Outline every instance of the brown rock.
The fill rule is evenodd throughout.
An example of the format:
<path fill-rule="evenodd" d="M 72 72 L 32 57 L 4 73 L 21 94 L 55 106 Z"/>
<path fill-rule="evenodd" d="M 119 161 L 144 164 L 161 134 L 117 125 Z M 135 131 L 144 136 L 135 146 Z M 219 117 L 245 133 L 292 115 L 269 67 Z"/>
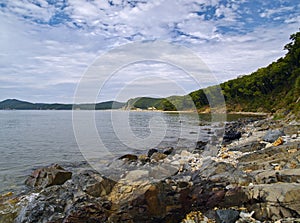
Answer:
<path fill-rule="evenodd" d="M 25 184 L 31 187 L 39 188 L 40 189 L 55 185 L 61 185 L 63 184 L 72 177 L 72 172 L 67 171 L 57 164 L 47 167 L 41 168 L 36 170 L 26 179 Z"/>
<path fill-rule="evenodd" d="M 126 154 L 122 156 L 118 159 L 124 160 L 122 159 L 129 161 L 136 161 L 138 158 L 138 156 L 131 154 Z"/>
<path fill-rule="evenodd" d="M 164 212 L 163 204 L 161 204 L 161 202 L 159 198 L 159 190 L 156 185 L 152 185 L 145 194 L 145 198 L 147 205 L 148 209 L 148 213 L 153 216 L 161 216 Z"/>
<path fill-rule="evenodd" d="M 153 160 L 157 162 L 160 160 L 162 160 L 166 158 L 168 156 L 166 154 L 158 152 L 154 153 L 153 153 L 151 157 L 151 160 Z"/>
<path fill-rule="evenodd" d="M 100 202 L 98 203 L 94 202 L 96 203 L 83 203 L 78 206 L 80 207 L 73 207 L 73 208 L 63 221 L 63 223 L 82 223 L 84 222 L 91 223 L 106 222 L 108 215 L 105 210 L 102 206 Z"/>

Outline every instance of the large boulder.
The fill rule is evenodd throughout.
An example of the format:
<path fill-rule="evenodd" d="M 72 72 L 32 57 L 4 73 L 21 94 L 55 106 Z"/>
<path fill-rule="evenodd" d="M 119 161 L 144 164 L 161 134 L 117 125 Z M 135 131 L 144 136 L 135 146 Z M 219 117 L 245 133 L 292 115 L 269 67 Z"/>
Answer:
<path fill-rule="evenodd" d="M 110 179 L 100 175 L 97 171 L 93 170 L 85 170 L 73 176 L 73 178 L 72 183 L 76 185 L 82 191 L 93 197 L 100 197 L 105 196 L 109 194 L 116 183 L 116 182 Z"/>
<path fill-rule="evenodd" d="M 28 186 L 40 189 L 55 185 L 61 185 L 63 184 L 72 177 L 72 173 L 73 172 L 67 171 L 59 165 L 55 164 L 48 167 L 40 168 L 36 170 L 34 170 L 30 176 L 26 179 L 25 184 Z"/>
<path fill-rule="evenodd" d="M 300 183 L 276 183 L 274 184 L 266 184 L 256 185 L 249 189 L 249 197 L 250 197 L 257 202 L 247 208 L 255 211 L 254 218 L 261 220 L 270 220 L 274 221 L 278 220 L 284 216 L 285 218 L 290 217 L 300 217 Z"/>
<path fill-rule="evenodd" d="M 280 137 L 285 135 L 283 131 L 282 130 L 278 130 L 278 129 L 276 130 L 271 130 L 267 131 L 267 132 L 263 138 L 264 141 L 272 143 L 274 142 Z"/>

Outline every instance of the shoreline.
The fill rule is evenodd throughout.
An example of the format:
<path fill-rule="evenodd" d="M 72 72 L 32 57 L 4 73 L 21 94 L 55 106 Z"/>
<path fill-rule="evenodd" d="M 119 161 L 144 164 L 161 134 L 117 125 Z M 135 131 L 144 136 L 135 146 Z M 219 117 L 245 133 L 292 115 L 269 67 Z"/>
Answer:
<path fill-rule="evenodd" d="M 282 121 L 277 121 L 269 119 L 252 119 L 227 123 L 225 130 L 226 140 L 207 143 L 199 141 L 196 147 L 191 149 L 179 148 L 149 149 L 148 154 L 128 154 L 112 161 L 105 175 L 92 169 L 81 172 L 71 172 L 55 165 L 38 169 L 26 180 L 30 189 L 25 196 L 13 197 L 10 193 L 0 196 L 0 208 L 5 207 L 14 208 L 9 216 L 18 217 L 18 223 L 28 222 L 49 222 L 53 219 L 60 219 L 59 221 L 75 223 L 95 219 L 99 222 L 119 222 L 134 223 L 175 222 L 185 223 L 214 222 L 221 217 L 221 212 L 227 216 L 234 215 L 236 220 L 230 222 L 256 223 L 261 222 L 285 222 L 289 219 L 300 221 L 300 138 L 299 123 L 291 125 Z M 52 184 L 46 176 L 51 176 L 55 179 L 58 172 L 60 177 L 65 176 L 64 182 Z M 65 210 L 57 214 L 56 209 Z M 189 221 L 192 219 L 199 219 L 199 221 Z M 239 136 L 233 132 L 241 132 Z M 41 213 L 39 207 L 44 207 Z"/>

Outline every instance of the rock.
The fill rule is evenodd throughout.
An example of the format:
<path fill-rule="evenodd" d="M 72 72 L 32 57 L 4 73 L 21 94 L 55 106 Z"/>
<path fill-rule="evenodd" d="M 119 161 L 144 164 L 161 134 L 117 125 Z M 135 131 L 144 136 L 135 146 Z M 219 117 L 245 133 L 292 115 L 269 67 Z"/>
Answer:
<path fill-rule="evenodd" d="M 158 152 L 154 153 L 153 153 L 151 157 L 151 160 L 153 160 L 157 162 L 166 158 L 168 156 L 166 154 Z"/>
<path fill-rule="evenodd" d="M 268 170 L 262 171 L 262 172 L 255 175 L 255 181 L 259 184 L 268 184 L 281 182 L 290 183 L 296 183 L 300 182 L 300 173 L 299 169 L 286 169 L 282 170 Z"/>
<path fill-rule="evenodd" d="M 38 169 L 32 172 L 32 174 L 26 179 L 25 184 L 28 186 L 40 189 L 55 185 L 60 185 L 64 183 L 72 177 L 72 172 L 67 171 L 57 164 L 55 164 L 51 166 Z"/>
<path fill-rule="evenodd" d="M 96 201 L 87 201 L 83 202 L 78 202 L 72 206 L 68 212 L 67 216 L 64 218 L 63 223 L 78 223 L 89 222 L 93 223 L 100 222 L 106 222 L 109 216 L 108 211 L 106 208 L 110 208 L 111 205 L 107 203 L 103 203 L 99 201 L 95 202 Z"/>
<path fill-rule="evenodd" d="M 272 143 L 274 142 L 280 137 L 285 135 L 283 131 L 281 130 L 271 130 L 267 131 L 267 132 L 263 138 L 264 141 Z"/>
<path fill-rule="evenodd" d="M 151 148 L 148 152 L 148 154 L 147 154 L 149 158 L 153 155 L 153 154 L 158 152 L 158 150 L 154 148 Z"/>
<path fill-rule="evenodd" d="M 98 197 L 104 196 L 109 194 L 116 183 L 116 182 L 112 180 L 102 176 L 96 171 L 90 170 L 86 170 L 74 176 L 73 183 L 74 183 L 79 186 L 80 189 L 84 192 L 91 196 Z"/>
<path fill-rule="evenodd" d="M 215 221 L 211 219 L 210 219 L 205 216 L 199 211 L 193 211 L 189 213 L 188 213 L 185 218 L 185 219 L 182 220 L 181 223 L 214 223 Z"/>
<path fill-rule="evenodd" d="M 239 151 L 244 153 L 249 152 L 254 152 L 260 150 L 264 148 L 264 144 L 257 141 L 253 141 L 255 142 L 250 142 L 243 145 L 236 146 L 232 148 L 229 149 L 229 151 Z"/>
<path fill-rule="evenodd" d="M 138 155 L 138 160 L 142 162 L 143 164 L 147 162 L 150 162 L 150 159 L 147 155 L 143 154 L 139 156 Z"/>
<path fill-rule="evenodd" d="M 197 141 L 195 149 L 198 150 L 204 150 L 206 145 L 208 144 L 208 141 Z"/>
<path fill-rule="evenodd" d="M 38 194 L 30 199 L 28 203 L 23 207 L 18 216 L 16 222 L 19 223 L 24 223 L 45 222 L 62 222 L 63 218 L 65 217 L 66 211 L 67 206 L 73 202 L 74 194 L 71 188 L 67 188 L 60 186 L 56 185 L 56 186 L 49 187 L 42 190 L 40 194 Z"/>
<path fill-rule="evenodd" d="M 138 157 L 137 155 L 130 154 L 126 154 L 122 156 L 118 159 L 122 160 L 133 161 L 137 161 Z"/>
<path fill-rule="evenodd" d="M 182 157 L 188 157 L 192 156 L 192 153 L 186 150 L 182 150 L 180 154 Z"/>
<path fill-rule="evenodd" d="M 227 209 L 229 210 L 217 210 L 216 213 L 216 222 L 219 223 L 235 223 L 239 218 L 239 211 L 235 210 Z"/>
<path fill-rule="evenodd" d="M 279 137 L 275 142 L 274 141 L 272 145 L 274 146 L 278 146 L 283 144 L 283 142 L 284 142 L 282 137 Z"/>
<path fill-rule="evenodd" d="M 285 126 L 283 129 L 285 134 L 291 135 L 296 134 L 297 134 L 300 128 L 300 127 L 299 123 L 290 123 L 290 124 Z"/>
<path fill-rule="evenodd" d="M 129 171 L 126 176 L 125 179 L 129 183 L 133 183 L 134 181 L 143 180 L 147 178 L 148 178 L 149 174 L 149 171 L 147 170 L 131 170 L 133 171 Z"/>
<path fill-rule="evenodd" d="M 255 185 L 248 189 L 249 197 L 257 201 L 257 202 L 248 208 L 255 211 L 254 217 L 259 220 L 264 220 L 269 219 L 273 221 L 278 220 L 282 218 L 282 216 L 287 217 L 300 216 L 300 183 L 279 183 L 275 184 L 265 184 Z"/>
<path fill-rule="evenodd" d="M 166 149 L 163 151 L 163 154 L 167 155 L 171 155 L 174 150 L 174 149 L 175 148 L 171 147 Z"/>
<path fill-rule="evenodd" d="M 225 133 L 225 135 L 223 137 L 224 140 L 228 140 L 229 141 L 237 139 L 240 139 L 241 137 L 241 132 L 228 132 L 230 133 Z"/>
<path fill-rule="evenodd" d="M 155 180 L 162 180 L 166 178 L 174 175 L 178 172 L 179 168 L 179 166 L 176 166 L 171 164 L 167 164 L 163 163 L 163 164 L 155 166 L 149 169 L 149 177 L 153 178 Z"/>
<path fill-rule="evenodd" d="M 13 223 L 18 214 L 19 210 L 20 212 L 20 207 L 19 202 L 20 204 L 20 198 L 14 196 L 12 192 L 8 192 L 8 193 L 1 195 L 0 196 L 0 223 Z"/>

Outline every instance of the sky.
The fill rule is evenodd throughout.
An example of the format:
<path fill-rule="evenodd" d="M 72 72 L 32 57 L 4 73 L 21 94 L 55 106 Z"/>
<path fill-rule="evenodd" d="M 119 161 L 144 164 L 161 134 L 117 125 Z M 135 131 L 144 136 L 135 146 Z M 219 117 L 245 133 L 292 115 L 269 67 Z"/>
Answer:
<path fill-rule="evenodd" d="M 248 74 L 275 61 L 287 53 L 283 49 L 284 45 L 288 43 L 290 35 L 298 31 L 300 26 L 300 2 L 295 0 L 162 0 L 56 0 L 0 0 L 0 100 L 14 98 L 34 102 L 47 102 L 72 103 L 78 85 L 86 73 L 93 65 L 112 50 L 128 44 L 163 41 L 173 45 L 185 47 L 199 57 L 211 72 L 218 84 L 238 76 Z M 175 64 L 168 64 L 163 61 L 138 61 L 140 62 L 125 65 L 114 74 L 99 91 L 98 100 L 103 101 L 117 99 L 123 101 L 136 96 L 165 96 L 188 93 L 199 88 L 199 84 L 194 81 L 187 73 Z M 210 84 L 203 82 L 200 87 L 204 87 Z"/>

